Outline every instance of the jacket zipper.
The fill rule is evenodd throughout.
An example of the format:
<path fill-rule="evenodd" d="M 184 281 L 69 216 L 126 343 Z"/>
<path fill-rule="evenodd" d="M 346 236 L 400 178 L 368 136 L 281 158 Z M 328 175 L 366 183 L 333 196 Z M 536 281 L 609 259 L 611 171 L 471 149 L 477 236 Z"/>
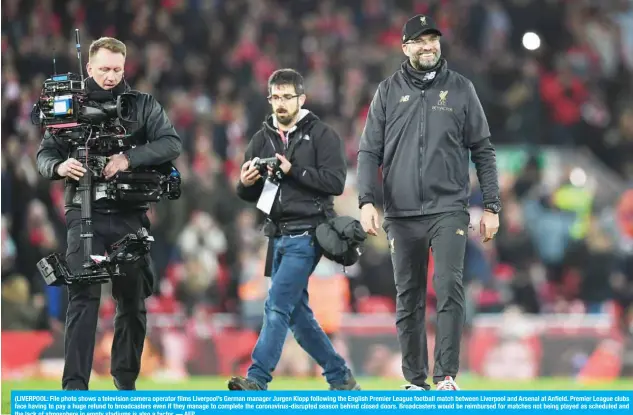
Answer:
<path fill-rule="evenodd" d="M 279 208 L 280 212 L 279 212 L 281 215 L 282 203 L 282 187 L 280 183 L 279 185 Z M 270 135 L 268 138 L 271 145 L 274 153 L 277 153 L 277 150 L 272 139 L 271 140 Z M 282 147 L 283 145 L 283 139 L 282 141 Z"/>
<path fill-rule="evenodd" d="M 290 133 L 289 132 L 284 135 L 284 133 L 280 130 L 279 129 L 279 133 L 282 139 L 282 146 L 284 150 L 283 153 L 285 154 L 288 147 Z M 280 212 L 281 210 L 283 205 L 282 196 L 282 187 L 280 182 L 279 189 L 279 194 Z"/>
<path fill-rule="evenodd" d="M 419 173 L 420 185 L 419 187 L 420 195 L 421 213 L 424 214 L 424 180 L 423 176 L 424 164 L 424 151 L 426 136 L 426 103 L 425 90 L 422 90 L 421 95 L 422 101 L 422 105 L 420 123 L 421 123 L 420 128 L 420 147 L 419 145 L 420 156 L 419 161 L 420 159 Z"/>

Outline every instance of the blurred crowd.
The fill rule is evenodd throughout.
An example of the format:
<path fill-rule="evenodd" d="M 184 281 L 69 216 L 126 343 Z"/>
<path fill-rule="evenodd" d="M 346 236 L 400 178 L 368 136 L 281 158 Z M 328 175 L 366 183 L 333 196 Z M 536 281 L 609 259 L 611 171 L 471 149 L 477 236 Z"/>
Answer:
<path fill-rule="evenodd" d="M 600 1 L 572 0 L 348 0 L 342 3 L 331 0 L 5 0 L 2 9 L 2 329 L 57 328 L 65 317 L 65 291 L 44 286 L 35 263 L 50 252 L 65 252 L 63 181 L 49 182 L 38 175 L 34 158 L 42 136 L 29 117 L 45 78 L 53 73 L 53 54 L 58 72 L 78 72 L 73 28 L 81 30 L 85 63 L 89 42 L 101 36 L 114 36 L 127 43 L 126 79 L 135 89 L 152 94 L 162 103 L 183 140 L 184 152 L 177 163 L 184 183 L 182 199 L 160 203 L 150 210 L 155 265 L 161 278 L 160 291 L 148 304 L 154 313 L 180 313 L 194 319 L 221 312 L 236 313 L 246 321 L 258 321 L 266 284 L 261 271 L 265 242 L 258 226 L 262 219 L 255 209 L 237 199 L 234 189 L 245 146 L 268 112 L 266 81 L 274 69 L 291 66 L 304 74 L 308 108 L 334 127 L 345 141 L 350 169 L 346 191 L 337 201 L 338 213 L 358 216 L 354 179 L 356 149 L 370 101 L 379 81 L 396 70 L 404 57 L 400 48 L 401 25 L 416 12 L 433 15 L 444 33 L 442 49 L 450 67 L 472 79 L 486 110 L 495 145 L 517 147 L 527 161 L 517 170 L 501 170 L 504 209 L 497 241 L 483 246 L 477 232 L 482 200 L 474 178 L 471 214 L 473 226 L 465 266 L 470 315 L 518 308 L 526 313 L 615 312 L 623 323 L 633 300 L 633 190 L 633 143 L 633 2 L 626 0 Z M 358 264 L 343 270 L 323 259 L 310 286 L 315 307 L 331 313 L 332 328 L 337 326 L 336 313 L 393 311 L 395 290 L 385 234 L 369 240 L 367 251 Z M 608 167 L 625 185 L 607 206 L 607 221 L 593 203 L 593 192 L 563 170 L 555 187 L 541 187 L 550 166 L 539 156 L 544 146 L 591 149 L 594 162 Z M 532 51 L 522 45 L 525 32 L 538 33 L 541 47 Z M 105 287 L 102 314 L 110 317 L 114 311 Z M 331 289 L 334 279 L 340 286 L 335 297 Z"/>

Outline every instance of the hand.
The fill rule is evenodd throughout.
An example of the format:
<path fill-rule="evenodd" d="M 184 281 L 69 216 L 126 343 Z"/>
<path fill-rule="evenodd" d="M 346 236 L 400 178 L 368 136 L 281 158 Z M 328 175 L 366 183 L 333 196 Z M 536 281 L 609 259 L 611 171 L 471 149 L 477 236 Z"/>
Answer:
<path fill-rule="evenodd" d="M 122 154 L 117 154 L 110 157 L 108 164 L 104 167 L 103 173 L 106 179 L 109 179 L 114 176 L 118 172 L 127 170 L 129 167 L 129 162 L 126 156 Z"/>
<path fill-rule="evenodd" d="M 262 177 L 259 172 L 250 160 L 245 162 L 242 166 L 241 170 L 240 179 L 241 183 L 246 187 L 252 186 L 256 182 Z"/>
<path fill-rule="evenodd" d="M 50 330 L 56 333 L 60 333 L 60 334 L 64 332 L 64 327 L 60 321 L 54 318 L 48 318 Z"/>
<path fill-rule="evenodd" d="M 380 221 L 378 213 L 373 204 L 364 204 L 361 209 L 361 219 L 360 221 L 363 228 L 369 235 L 377 236 L 380 225 Z"/>
<path fill-rule="evenodd" d="M 498 231 L 499 227 L 499 219 L 498 214 L 488 211 L 484 211 L 480 223 L 480 233 L 483 238 L 484 243 L 489 241 L 493 239 Z"/>
<path fill-rule="evenodd" d="M 292 166 L 292 164 L 287 160 L 285 156 L 279 154 L 275 154 L 276 158 L 281 161 L 280 168 L 284 173 L 284 174 L 288 174 Z"/>
<path fill-rule="evenodd" d="M 71 178 L 75 180 L 79 180 L 84 174 L 86 170 L 81 163 L 77 160 L 73 158 L 69 158 L 58 166 L 56 172 L 59 176 L 63 177 L 67 177 Z"/>
<path fill-rule="evenodd" d="M 32 304 L 34 308 L 39 309 L 43 308 L 44 307 L 46 303 L 44 295 L 40 294 L 34 294 L 32 298 Z"/>

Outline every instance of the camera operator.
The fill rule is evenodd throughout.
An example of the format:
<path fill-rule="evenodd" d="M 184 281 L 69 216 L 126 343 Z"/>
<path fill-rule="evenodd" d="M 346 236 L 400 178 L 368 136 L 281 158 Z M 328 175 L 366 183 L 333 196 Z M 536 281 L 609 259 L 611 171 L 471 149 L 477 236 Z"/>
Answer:
<path fill-rule="evenodd" d="M 279 361 L 288 330 L 291 329 L 299 345 L 324 369 L 323 373 L 332 390 L 355 390 L 360 389 L 342 357 L 336 352 L 330 340 L 316 321 L 308 302 L 308 281 L 323 253 L 315 239 L 316 227 L 334 215 L 333 196 L 343 194 L 347 171 L 343 142 L 334 130 L 311 112 L 301 108 L 306 99 L 302 75 L 291 69 L 281 69 L 272 74 L 268 82 L 269 98 L 273 111 L 251 140 L 247 149 L 238 187 L 238 195 L 244 200 L 257 203 L 257 207 L 268 216 L 265 233 L 269 238 L 269 246 L 266 276 L 272 276 L 272 282 L 265 305 L 264 323 L 257 343 L 252 353 L 252 363 L 246 377 L 238 376 L 229 379 L 229 390 L 265 390 Z"/>
<path fill-rule="evenodd" d="M 122 277 L 112 278 L 112 295 L 116 302 L 116 312 L 111 361 L 111 372 L 116 388 L 122 390 L 133 390 L 139 373 L 146 332 L 146 316 L 145 299 L 153 293 L 156 281 L 148 254 L 144 260 L 132 265 L 121 266 Z M 176 159 L 181 151 L 181 141 L 162 107 L 151 95 L 138 92 L 136 96 L 136 111 L 139 117 L 134 121 L 119 121 L 132 136 L 135 147 L 123 153 L 110 156 L 99 180 L 93 179 L 96 183 L 112 179 L 117 173 L 141 166 L 156 166 Z M 87 390 L 91 373 L 101 293 L 101 284 L 70 284 L 68 288 L 68 304 L 65 333 L 65 360 L 62 385 L 64 390 Z M 81 271 L 84 257 L 81 233 L 81 199 L 77 190 L 78 181 L 84 174 L 90 174 L 65 143 L 46 131 L 37 154 L 37 164 L 40 174 L 51 180 L 66 179 L 65 201 L 68 245 L 66 258 L 72 273 Z M 126 53 L 125 43 L 113 38 L 103 37 L 90 44 L 85 90 L 90 100 L 108 102 L 116 100 L 117 95 L 132 91 L 123 78 Z M 146 215 L 148 203 L 123 203 L 104 198 L 95 189 L 92 204 L 93 254 L 102 255 L 110 245 L 130 233 L 134 233 L 143 227 L 149 230 L 149 221 Z"/>

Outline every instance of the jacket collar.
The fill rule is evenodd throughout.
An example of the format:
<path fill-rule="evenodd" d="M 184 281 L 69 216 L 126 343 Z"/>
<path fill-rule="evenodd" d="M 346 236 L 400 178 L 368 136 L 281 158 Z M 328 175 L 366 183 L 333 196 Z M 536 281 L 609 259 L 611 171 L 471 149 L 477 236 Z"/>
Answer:
<path fill-rule="evenodd" d="M 310 111 L 306 109 L 300 109 L 297 122 L 287 133 L 289 134 L 319 119 L 315 114 Z M 265 128 L 276 133 L 278 132 L 278 122 L 274 114 L 270 114 L 263 123 Z"/>
<path fill-rule="evenodd" d="M 118 96 L 131 90 L 131 88 L 124 78 L 121 82 L 111 89 L 110 90 L 106 90 L 100 87 L 92 77 L 90 77 L 85 80 L 85 90 L 87 94 L 91 99 L 95 101 L 104 102 L 112 100 L 116 100 Z"/>
<path fill-rule="evenodd" d="M 439 78 L 447 72 L 447 63 L 444 58 L 440 58 L 434 68 L 423 70 L 418 70 L 413 67 L 408 59 L 401 64 L 401 71 L 404 77 L 417 87 L 421 89 L 426 89 Z"/>

